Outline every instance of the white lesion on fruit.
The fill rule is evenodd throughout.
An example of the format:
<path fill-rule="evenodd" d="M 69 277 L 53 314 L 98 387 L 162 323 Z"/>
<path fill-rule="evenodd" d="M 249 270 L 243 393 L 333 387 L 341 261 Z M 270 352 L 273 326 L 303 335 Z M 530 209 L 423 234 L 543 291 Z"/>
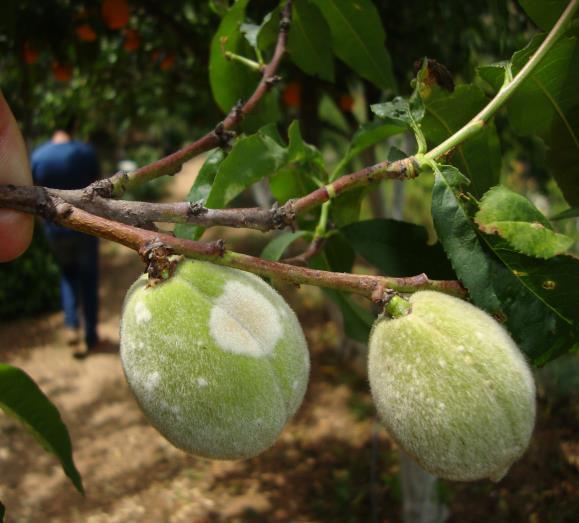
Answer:
<path fill-rule="evenodd" d="M 156 388 L 157 388 L 160 382 L 161 378 L 160 373 L 157 371 L 151 372 L 153 373 L 148 374 L 143 384 L 145 389 L 149 392 L 151 392 Z"/>
<path fill-rule="evenodd" d="M 272 353 L 283 332 L 283 327 L 277 307 L 270 302 L 266 297 L 249 285 L 236 281 L 229 281 L 225 284 L 223 292 L 216 300 L 211 310 L 209 321 L 209 328 L 211 336 L 221 349 L 229 352 L 256 357 L 262 357 Z"/>
<path fill-rule="evenodd" d="M 135 306 L 135 318 L 138 324 L 146 323 L 152 318 L 152 314 L 143 301 L 138 301 Z"/>

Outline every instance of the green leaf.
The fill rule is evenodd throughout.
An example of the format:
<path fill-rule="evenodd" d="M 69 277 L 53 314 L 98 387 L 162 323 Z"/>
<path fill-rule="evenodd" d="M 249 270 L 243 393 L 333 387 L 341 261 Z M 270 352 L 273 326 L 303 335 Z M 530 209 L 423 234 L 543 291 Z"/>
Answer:
<path fill-rule="evenodd" d="M 332 173 L 330 181 L 333 181 L 341 175 L 351 161 L 365 150 L 395 135 L 405 132 L 407 128 L 406 125 L 401 125 L 389 122 L 385 122 L 380 120 L 376 120 L 361 125 L 354 135 L 344 156 Z"/>
<path fill-rule="evenodd" d="M 324 292 L 339 306 L 343 316 L 345 334 L 350 338 L 364 344 L 368 344 L 369 335 L 373 324 L 376 319 L 374 315 L 367 310 L 363 308 L 354 301 L 351 296 L 333 290 L 325 289 Z"/>
<path fill-rule="evenodd" d="M 532 21 L 542 30 L 547 31 L 551 29 L 569 2 L 569 0 L 518 0 L 521 6 Z"/>
<path fill-rule="evenodd" d="M 265 50 L 270 47 L 274 46 L 277 40 L 279 29 L 280 8 L 279 5 L 276 9 L 266 14 L 263 20 L 258 33 L 257 40 L 258 47 L 262 50 Z"/>
<path fill-rule="evenodd" d="M 579 207 L 575 207 L 568 209 L 559 213 L 556 215 L 551 217 L 550 220 L 553 221 L 563 220 L 572 218 L 576 218 L 579 217 Z"/>
<path fill-rule="evenodd" d="M 209 61 L 209 80 L 214 99 L 223 112 L 227 112 L 240 100 L 245 100 L 252 94 L 260 79 L 260 75 L 239 62 L 226 59 L 223 52 L 228 51 L 243 56 L 248 56 L 252 54 L 251 48 L 240 29 L 245 17 L 245 10 L 248 0 L 237 0 L 223 18 L 212 40 Z M 276 120 L 279 115 L 276 96 L 273 91 L 266 94 L 244 124 L 252 129 L 262 123 Z"/>
<path fill-rule="evenodd" d="M 520 347 L 537 366 L 570 350 L 577 341 L 577 327 L 567 318 L 565 310 L 576 307 L 578 290 L 577 269 L 568 273 L 569 268 L 562 260 L 575 260 L 566 256 L 559 256 L 546 261 L 532 258 L 501 248 L 497 244 L 491 249 L 492 242 L 505 241 L 497 237 L 481 234 L 471 218 L 477 210 L 474 200 L 461 192 L 452 179 L 448 179 L 446 165 L 435 178 L 432 200 L 432 213 L 437 234 L 459 278 L 468 289 L 471 299 L 475 304 L 503 321 Z M 555 288 L 549 288 L 549 281 L 555 281 Z M 566 303 L 564 310 L 559 307 Z"/>
<path fill-rule="evenodd" d="M 361 125 L 352 138 L 347 155 L 350 159 L 358 155 L 363 151 L 395 135 L 403 133 L 406 129 L 405 125 L 390 123 L 377 120 L 370 122 Z"/>
<path fill-rule="evenodd" d="M 326 19 L 331 31 L 334 54 L 361 76 L 383 89 L 395 89 L 395 84 L 390 57 L 385 46 L 385 40 L 386 36 L 377 10 L 370 0 L 313 0 Z"/>
<path fill-rule="evenodd" d="M 288 129 L 288 137 L 289 141 L 288 148 L 288 162 L 299 162 L 306 163 L 311 167 L 315 168 L 316 174 L 325 173 L 323 156 L 321 152 L 314 146 L 305 142 L 302 138 L 298 120 L 293 120 Z"/>
<path fill-rule="evenodd" d="M 288 52 L 293 62 L 308 75 L 317 76 L 321 79 L 334 82 L 334 68 L 330 29 L 318 8 L 307 0 L 294 2 L 292 12 L 292 22 L 288 39 Z"/>
<path fill-rule="evenodd" d="M 430 95 L 424 99 L 426 113 L 420 127 L 431 145 L 438 145 L 461 128 L 486 105 L 487 100 L 480 88 L 473 85 L 460 85 L 451 94 L 437 87 L 433 88 Z M 501 164 L 500 146 L 494 123 L 491 122 L 480 132 L 457 147 L 451 161 L 471 182 L 468 190 L 477 197 L 481 197 L 490 187 L 498 184 Z"/>
<path fill-rule="evenodd" d="M 240 31 L 243 35 L 251 47 L 255 48 L 259 47 L 257 42 L 259 31 L 261 27 L 257 24 L 245 23 L 240 24 Z"/>
<path fill-rule="evenodd" d="M 426 146 L 423 134 L 420 128 L 420 122 L 423 118 L 425 113 L 424 105 L 421 98 L 417 94 L 408 99 L 398 96 L 389 102 L 371 105 L 371 109 L 374 114 L 379 117 L 395 124 L 407 126 L 414 134 L 419 145 L 419 152 L 425 152 Z"/>
<path fill-rule="evenodd" d="M 65 473 L 79 492 L 85 494 L 80 475 L 74 464 L 70 437 L 57 409 L 27 374 L 21 370 L 6 364 L 0 364 L 0 406 L 7 414 L 21 422 L 47 451 L 53 454 L 58 458 Z"/>
<path fill-rule="evenodd" d="M 390 276 L 407 276 L 425 273 L 431 278 L 438 279 L 456 279 L 456 276 L 440 244 L 427 245 L 428 235 L 424 227 L 408 223 L 387 219 L 374 219 L 350 224 L 340 230 L 348 240 L 356 252 L 373 265 L 380 269 L 382 274 Z"/>
<path fill-rule="evenodd" d="M 566 251 L 573 243 L 573 238 L 554 232 L 551 225 L 544 215 L 526 198 L 500 185 L 489 190 L 484 196 L 481 202 L 480 209 L 475 216 L 475 220 L 481 231 L 490 234 L 496 233 L 507 241 L 514 250 L 527 255 L 546 259 L 551 258 Z"/>
<path fill-rule="evenodd" d="M 210 193 L 217 173 L 220 165 L 226 156 L 222 149 L 214 149 L 208 156 L 197 176 L 193 184 L 187 197 L 188 202 L 206 201 Z M 176 224 L 173 231 L 176 237 L 196 240 L 202 235 L 204 228 L 190 224 Z"/>
<path fill-rule="evenodd" d="M 209 68 L 210 83 L 214 98 L 221 109 L 226 113 L 240 99 L 248 95 L 256 82 L 257 75 L 241 64 L 225 59 L 224 51 L 230 51 L 241 55 L 248 46 L 244 44 L 244 38 L 240 28 L 245 16 L 245 10 L 248 0 L 238 0 L 229 10 L 222 20 L 212 40 L 210 53 Z"/>
<path fill-rule="evenodd" d="M 331 211 L 333 220 L 336 226 L 340 228 L 359 220 L 363 198 L 367 193 L 369 189 L 365 187 L 345 192 L 332 202 Z"/>
<path fill-rule="evenodd" d="M 579 205 L 579 118 L 579 66 L 579 47 L 576 38 L 561 38 L 551 49 L 529 76 L 514 93 L 507 104 L 509 121 L 516 133 L 523 135 L 535 134 L 543 139 L 548 148 L 547 164 L 560 187 L 566 200 L 573 206 Z M 537 35 L 526 48 L 514 54 L 512 60 L 514 75 L 521 69 L 539 46 L 543 39 L 543 35 Z"/>
<path fill-rule="evenodd" d="M 290 199 L 302 196 L 318 188 L 317 180 L 326 181 L 327 177 L 324 167 L 323 156 L 317 148 L 303 141 L 300 130 L 298 121 L 293 121 L 290 125 L 288 131 L 289 141 L 287 159 L 287 165 L 283 166 L 270 180 L 270 189 L 278 202 L 283 203 Z"/>
<path fill-rule="evenodd" d="M 287 149 L 281 146 L 269 136 L 262 132 L 238 139 L 228 155 L 219 165 L 211 191 L 206 202 L 208 208 L 223 208 L 234 198 L 254 183 L 274 173 L 286 162 L 287 154 Z"/>
<path fill-rule="evenodd" d="M 502 85 L 505 78 L 505 74 L 511 69 L 511 65 L 510 61 L 502 61 L 477 67 L 477 72 L 481 78 L 487 82 L 497 91 Z"/>
<path fill-rule="evenodd" d="M 269 184 L 271 192 L 277 201 L 282 204 L 293 198 L 298 198 L 307 194 L 318 188 L 318 186 L 312 179 L 312 171 L 307 165 L 296 163 L 292 163 L 282 168 L 270 178 Z"/>
<path fill-rule="evenodd" d="M 275 261 L 279 260 L 290 245 L 297 240 L 310 234 L 309 231 L 297 231 L 295 232 L 284 232 L 274 237 L 265 247 L 262 251 L 260 256 L 264 259 Z"/>
<path fill-rule="evenodd" d="M 375 104 L 371 105 L 370 109 L 378 118 L 391 120 L 394 124 L 410 126 L 415 125 L 423 119 L 425 110 L 423 103 L 417 98 L 411 103 L 409 100 L 401 96 L 397 96 L 390 102 Z"/>

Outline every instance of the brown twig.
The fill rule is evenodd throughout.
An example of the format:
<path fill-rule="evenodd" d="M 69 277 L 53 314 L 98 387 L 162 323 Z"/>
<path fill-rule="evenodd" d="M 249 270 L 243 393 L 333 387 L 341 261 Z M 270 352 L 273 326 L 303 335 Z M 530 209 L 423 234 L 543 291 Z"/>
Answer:
<path fill-rule="evenodd" d="M 253 93 L 245 103 L 236 105 L 216 128 L 191 144 L 161 159 L 130 172 L 119 172 L 104 181 L 100 181 L 86 188 L 85 193 L 89 198 L 96 195 L 104 197 L 120 197 L 128 189 L 164 175 L 173 175 L 177 173 L 185 162 L 202 153 L 217 147 L 226 145 L 232 138 L 231 130 L 236 128 L 242 121 L 246 115 L 251 112 L 278 78 L 276 73 L 286 49 L 288 35 L 291 22 L 291 8 L 292 0 L 287 0 L 281 15 L 277 43 L 271 60 L 263 69 L 261 79 Z"/>
<path fill-rule="evenodd" d="M 154 203 L 113 200 L 100 196 L 103 185 L 96 185 L 97 189 L 88 196 L 86 190 L 60 190 L 30 187 L 0 186 L 0 206 L 33 213 L 36 203 L 55 197 L 92 214 L 135 226 L 142 227 L 153 222 L 188 223 L 209 227 L 217 225 L 266 231 L 288 227 L 294 228 L 295 216 L 353 189 L 368 185 L 383 179 L 407 179 L 415 177 L 419 173 L 412 157 L 394 162 L 385 161 L 341 177 L 331 183 L 295 200 L 291 200 L 282 206 L 269 209 L 256 208 L 222 209 L 208 209 L 199 202 Z"/>
<path fill-rule="evenodd" d="M 307 248 L 301 253 L 295 256 L 286 258 L 282 260 L 284 264 L 298 265 L 305 266 L 309 260 L 320 252 L 323 248 L 325 244 L 326 239 L 323 237 L 315 237 L 309 244 Z"/>
<path fill-rule="evenodd" d="M 227 250 L 221 240 L 209 243 L 182 239 L 120 223 L 90 214 L 69 204 L 53 196 L 42 209 L 36 208 L 35 212 L 56 223 L 74 230 L 114 241 L 142 253 L 151 244 L 161 245 L 173 252 L 192 258 L 203 260 L 244 270 L 263 276 L 296 284 L 308 284 L 358 294 L 377 302 L 382 302 L 391 290 L 402 292 L 414 292 L 425 289 L 436 290 L 461 297 L 466 297 L 466 291 L 459 282 L 450 280 L 429 280 L 425 274 L 405 278 L 367 275 L 358 275 L 318 270 L 271 261 Z"/>

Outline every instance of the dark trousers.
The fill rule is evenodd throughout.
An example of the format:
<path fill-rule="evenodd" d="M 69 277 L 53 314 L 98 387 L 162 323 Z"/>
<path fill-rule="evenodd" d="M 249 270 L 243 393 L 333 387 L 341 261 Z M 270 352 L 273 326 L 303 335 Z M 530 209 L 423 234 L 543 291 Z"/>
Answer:
<path fill-rule="evenodd" d="M 48 232 L 48 237 L 61 271 L 60 289 L 61 293 L 61 301 L 65 316 L 65 324 L 71 328 L 80 328 L 80 321 L 78 311 L 81 304 L 84 322 L 85 341 L 88 347 L 94 345 L 97 339 L 98 307 L 99 309 L 98 288 L 99 275 L 98 270 L 98 239 L 89 236 L 78 234 L 60 234 Z"/>

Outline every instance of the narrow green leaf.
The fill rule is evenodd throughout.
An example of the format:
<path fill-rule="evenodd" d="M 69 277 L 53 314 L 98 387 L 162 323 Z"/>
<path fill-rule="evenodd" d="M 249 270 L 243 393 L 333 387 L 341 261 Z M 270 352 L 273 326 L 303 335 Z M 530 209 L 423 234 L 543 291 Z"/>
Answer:
<path fill-rule="evenodd" d="M 579 74 L 579 46 L 576 38 L 561 38 L 552 48 L 530 75 L 519 87 L 507 104 L 509 122 L 517 134 L 526 135 L 535 134 L 543 139 L 548 149 L 547 164 L 560 187 L 566 200 L 573 206 L 579 205 L 579 118 Z M 513 74 L 517 73 L 526 63 L 541 43 L 545 36 L 537 35 L 526 48 L 515 53 L 512 58 Z"/>
<path fill-rule="evenodd" d="M 330 29 L 319 9 L 307 0 L 301 0 L 293 4 L 292 24 L 288 38 L 288 52 L 293 62 L 308 75 L 317 76 L 321 79 L 334 82 L 334 68 Z"/>
<path fill-rule="evenodd" d="M 459 278 L 467 288 L 473 302 L 504 322 L 517 343 L 536 365 L 540 365 L 570 350 L 577 341 L 577 327 L 573 325 L 566 312 L 576 306 L 578 287 L 576 267 L 569 275 L 568 256 L 559 256 L 546 261 L 528 257 L 511 251 L 495 242 L 506 243 L 501 238 L 480 234 L 472 218 L 477 209 L 475 201 L 460 191 L 452 181 L 447 179 L 446 167 L 442 168 L 441 174 L 436 176 L 432 200 L 432 213 L 437 234 Z"/>
<path fill-rule="evenodd" d="M 377 120 L 362 124 L 353 137 L 349 147 L 348 156 L 350 159 L 356 156 L 365 150 L 398 134 L 405 132 L 406 126 Z"/>
<path fill-rule="evenodd" d="M 556 215 L 551 217 L 550 220 L 553 221 L 563 220 L 568 219 L 575 218 L 579 217 L 579 207 L 575 207 L 568 209 L 559 213 Z"/>
<path fill-rule="evenodd" d="M 367 79 L 382 89 L 395 89 L 395 81 L 392 71 L 391 60 L 385 46 L 385 40 L 386 36 L 381 22 L 379 12 L 370 0 L 313 0 L 323 14 L 331 30 L 333 50 L 336 55 L 359 75 Z"/>
<path fill-rule="evenodd" d="M 210 193 L 217 173 L 220 165 L 225 157 L 225 153 L 220 149 L 214 149 L 208 156 L 197 176 L 193 184 L 187 197 L 187 201 L 192 202 L 202 201 L 205 203 Z M 202 235 L 204 228 L 190 224 L 176 224 L 173 231 L 176 237 L 196 240 Z"/>
<path fill-rule="evenodd" d="M 47 451 L 53 454 L 58 458 L 65 473 L 79 492 L 84 493 L 81 477 L 73 461 L 71 441 L 68 431 L 62 420 L 56 407 L 44 394 L 37 385 L 26 373 L 19 369 L 6 364 L 0 364 L 0 407 L 7 414 L 21 422 Z"/>
<path fill-rule="evenodd" d="M 456 276 L 440 244 L 427 245 L 428 235 L 424 227 L 412 224 L 389 219 L 375 219 L 353 223 L 340 229 L 357 253 L 379 269 L 382 274 L 390 276 L 406 276 L 426 273 L 430 278 L 439 279 L 455 279 Z"/>
<path fill-rule="evenodd" d="M 518 0 L 521 6 L 532 21 L 542 30 L 547 31 L 553 26 L 569 2 L 569 0 Z"/>
<path fill-rule="evenodd" d="M 223 208 L 234 198 L 254 183 L 274 173 L 286 162 L 287 154 L 287 149 L 281 146 L 265 133 L 259 132 L 252 135 L 238 139 L 228 155 L 219 165 L 211 191 L 207 199 L 206 205 L 210 208 Z"/>
<path fill-rule="evenodd" d="M 506 240 L 514 250 L 527 255 L 547 259 L 567 251 L 573 243 L 573 238 L 554 232 L 551 225 L 544 215 L 526 198 L 503 186 L 498 186 L 491 189 L 486 193 L 481 201 L 480 209 L 475 216 L 475 220 L 481 231 L 490 234 L 497 234 Z"/>
<path fill-rule="evenodd" d="M 211 45 L 209 67 L 210 84 L 215 100 L 221 109 L 226 113 L 240 99 L 248 95 L 258 79 L 256 75 L 241 64 L 227 60 L 224 55 L 225 50 L 241 54 L 249 47 L 245 43 L 240 28 L 245 16 L 245 9 L 249 0 L 238 0 L 228 11 L 222 20 L 217 31 L 214 36 Z"/>
<path fill-rule="evenodd" d="M 226 59 L 224 52 L 229 51 L 242 56 L 252 57 L 253 52 L 241 30 L 241 25 L 244 20 L 246 7 L 249 0 L 237 0 L 223 18 L 212 40 L 209 61 L 209 80 L 214 99 L 223 112 L 228 112 L 238 101 L 247 99 L 251 94 L 260 80 L 260 75 L 239 62 Z M 270 121 L 274 121 L 280 116 L 275 91 L 267 93 L 253 112 L 249 115 L 244 124 L 248 129 L 252 130 L 258 126 Z"/>
<path fill-rule="evenodd" d="M 295 232 L 283 232 L 272 239 L 261 252 L 261 258 L 274 261 L 279 260 L 290 245 L 299 239 L 310 234 L 309 231 L 297 231 Z"/>
<path fill-rule="evenodd" d="M 460 85 L 451 94 L 437 87 L 433 88 L 430 95 L 424 99 L 426 114 L 421 124 L 421 128 L 428 142 L 432 145 L 438 145 L 466 124 L 488 101 L 479 87 L 472 85 Z M 499 183 L 501 160 L 499 139 L 492 121 L 480 132 L 457 147 L 452 156 L 452 163 L 472 182 L 468 190 L 477 197 L 481 197 L 491 187 Z"/>

